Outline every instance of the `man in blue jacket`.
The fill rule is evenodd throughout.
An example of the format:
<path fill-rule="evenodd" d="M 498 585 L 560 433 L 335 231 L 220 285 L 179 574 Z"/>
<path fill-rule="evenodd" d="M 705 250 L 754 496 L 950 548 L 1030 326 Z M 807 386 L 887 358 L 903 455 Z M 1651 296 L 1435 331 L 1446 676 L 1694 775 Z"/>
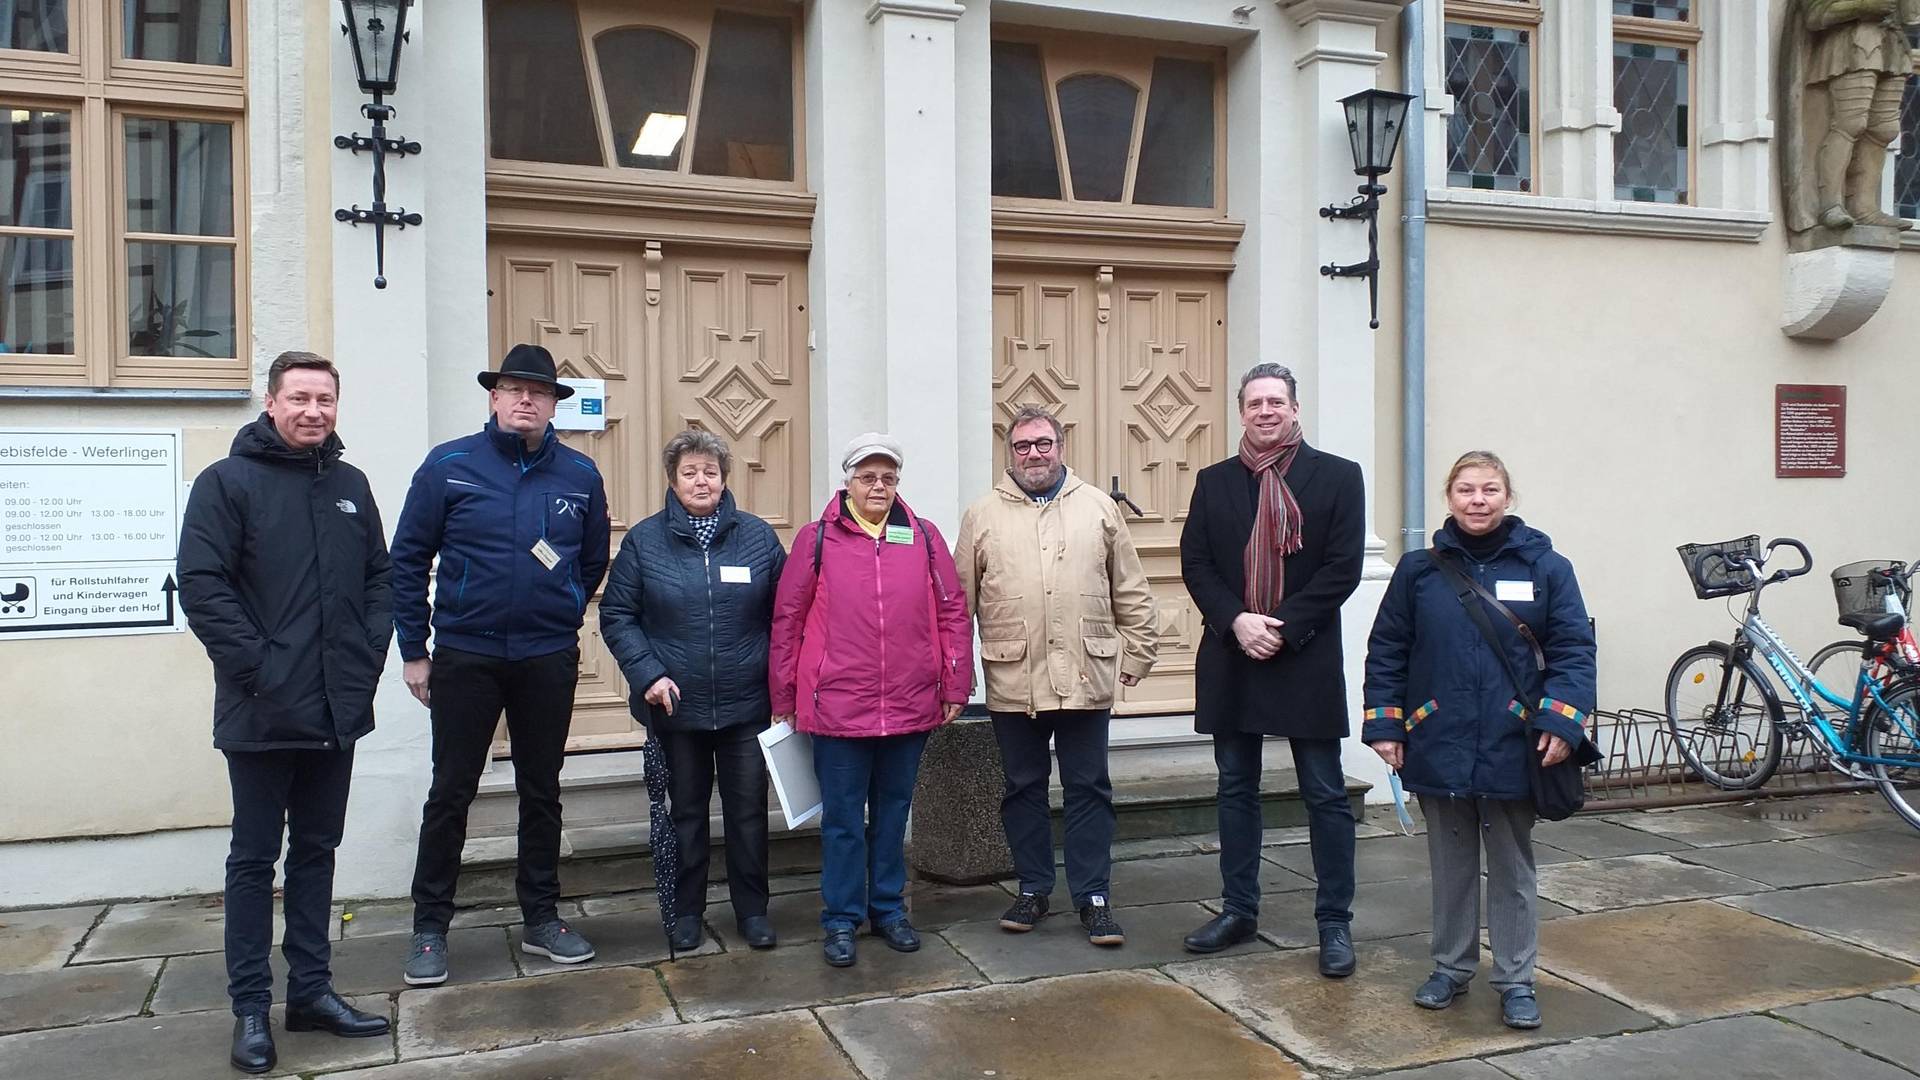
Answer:
<path fill-rule="evenodd" d="M 408 687 L 431 713 L 433 780 L 424 810 L 414 881 L 414 932 L 404 977 L 409 986 L 437 985 L 447 980 L 447 938 L 469 811 L 500 715 L 505 711 L 520 802 L 516 889 L 524 921 L 521 950 L 568 965 L 593 958 L 593 948 L 557 916 L 558 868 L 562 818 L 559 781 L 577 681 L 579 628 L 609 563 L 610 523 L 603 481 L 592 459 L 559 443 L 551 424 L 557 402 L 573 390 L 558 382 L 552 355 L 540 346 L 521 344 L 511 349 L 498 370 L 479 373 L 493 414 L 481 432 L 436 447 L 414 475 L 392 546 L 395 631 Z M 428 576 L 437 555 L 433 604 L 428 600 Z"/>

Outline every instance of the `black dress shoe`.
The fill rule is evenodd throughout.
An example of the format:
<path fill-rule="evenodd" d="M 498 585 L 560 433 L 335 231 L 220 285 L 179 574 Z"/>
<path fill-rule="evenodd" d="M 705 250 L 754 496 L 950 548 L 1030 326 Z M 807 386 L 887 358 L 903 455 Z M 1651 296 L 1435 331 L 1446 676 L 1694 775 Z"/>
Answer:
<path fill-rule="evenodd" d="M 853 931 L 846 929 L 836 929 L 827 931 L 823 944 L 824 957 L 829 965 L 839 968 L 850 967 L 856 962 L 856 952 Z"/>
<path fill-rule="evenodd" d="M 302 1004 L 289 1003 L 286 1016 L 286 1029 L 291 1032 L 322 1030 L 337 1036 L 351 1038 L 364 1038 L 386 1035 L 389 1029 L 389 1022 L 386 1017 L 363 1012 L 352 1007 L 336 993 L 329 991 L 313 1001 Z"/>
<path fill-rule="evenodd" d="M 278 1062 L 267 1013 L 245 1013 L 236 1017 L 230 1057 L 233 1067 L 245 1073 L 258 1074 L 270 1071 Z"/>
<path fill-rule="evenodd" d="M 1468 984 L 1457 982 L 1445 973 L 1436 970 L 1413 994 L 1414 1003 L 1423 1008 L 1435 1010 L 1447 1008 L 1457 997 L 1466 993 L 1468 989 Z"/>
<path fill-rule="evenodd" d="M 1185 949 L 1195 953 L 1211 953 L 1220 951 L 1253 938 L 1257 929 L 1257 920 L 1233 914 L 1220 914 L 1184 939 Z"/>
<path fill-rule="evenodd" d="M 700 916 L 678 916 L 675 921 L 669 939 L 671 948 L 676 952 L 690 952 L 696 950 L 701 946 L 703 938 L 703 929 Z"/>
<path fill-rule="evenodd" d="M 742 937 L 751 948 L 761 950 L 774 948 L 777 943 L 777 936 L 767 915 L 756 915 L 738 920 L 737 927 Z"/>
<path fill-rule="evenodd" d="M 921 940 L 909 923 L 905 919 L 883 926 L 878 926 L 873 929 L 874 935 L 880 937 L 888 947 L 897 952 L 908 953 L 917 951 L 921 946 Z"/>
<path fill-rule="evenodd" d="M 1343 925 L 1326 926 L 1320 930 L 1319 971 L 1324 977 L 1341 978 L 1354 974 L 1357 964 L 1349 928 Z"/>
<path fill-rule="evenodd" d="M 1542 1019 L 1533 987 L 1515 986 L 1502 990 L 1502 1018 L 1505 1025 L 1511 1028 L 1526 1030 L 1540 1028 Z"/>

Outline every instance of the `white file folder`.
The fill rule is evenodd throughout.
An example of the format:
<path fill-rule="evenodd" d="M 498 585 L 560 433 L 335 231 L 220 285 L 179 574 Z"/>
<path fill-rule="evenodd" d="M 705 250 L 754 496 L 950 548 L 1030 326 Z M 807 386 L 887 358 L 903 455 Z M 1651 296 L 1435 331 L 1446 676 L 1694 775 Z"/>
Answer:
<path fill-rule="evenodd" d="M 758 735 L 768 771 L 789 829 L 794 829 L 818 816 L 822 811 L 822 798 L 814 770 L 810 736 L 797 731 L 789 721 L 775 724 Z"/>

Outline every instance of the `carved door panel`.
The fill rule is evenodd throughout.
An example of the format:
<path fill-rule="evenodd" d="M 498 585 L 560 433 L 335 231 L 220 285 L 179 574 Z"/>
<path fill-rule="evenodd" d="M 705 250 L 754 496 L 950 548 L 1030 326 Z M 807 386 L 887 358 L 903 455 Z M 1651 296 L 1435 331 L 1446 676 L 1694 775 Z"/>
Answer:
<path fill-rule="evenodd" d="M 1178 547 L 1196 471 L 1225 455 L 1225 278 L 1219 275 L 1145 272 L 1105 267 L 1060 270 L 1003 265 L 996 267 L 994 301 L 995 470 L 1004 469 L 1006 424 L 1017 407 L 1034 402 L 1055 410 L 1069 430 L 1066 462 L 1086 481 L 1111 491 L 1114 482 L 1143 512 L 1126 514 L 1155 595 L 1160 634 L 1159 657 L 1152 675 L 1136 687 L 1123 690 L 1115 712 L 1130 715 L 1191 711 L 1193 704 L 1193 660 L 1201 625 L 1181 580 Z"/>
<path fill-rule="evenodd" d="M 611 550 L 616 553 L 630 525 L 660 510 L 667 488 L 658 455 L 667 438 L 690 425 L 718 431 L 734 446 L 734 469 L 730 484 L 742 506 L 770 520 L 789 543 L 794 522 L 808 515 L 804 255 L 679 252 L 658 243 L 578 242 L 514 236 L 492 238 L 488 250 L 494 358 L 519 341 L 540 344 L 551 350 L 563 376 L 606 379 L 605 431 L 563 433 L 562 441 L 594 458 L 606 482 L 613 528 Z M 645 737 L 627 709 L 628 687 L 600 637 L 597 595 L 586 615 L 581 634 L 581 667 L 568 750 L 637 747 Z M 495 737 L 504 746 L 504 724 Z"/>

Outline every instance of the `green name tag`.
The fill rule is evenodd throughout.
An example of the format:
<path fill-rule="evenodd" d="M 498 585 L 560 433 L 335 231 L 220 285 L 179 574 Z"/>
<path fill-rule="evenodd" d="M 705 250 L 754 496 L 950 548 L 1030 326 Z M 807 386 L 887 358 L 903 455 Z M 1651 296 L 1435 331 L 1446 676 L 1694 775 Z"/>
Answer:
<path fill-rule="evenodd" d="M 885 542 L 895 544 L 910 544 L 914 540 L 911 528 L 907 526 L 889 525 L 885 531 Z"/>

